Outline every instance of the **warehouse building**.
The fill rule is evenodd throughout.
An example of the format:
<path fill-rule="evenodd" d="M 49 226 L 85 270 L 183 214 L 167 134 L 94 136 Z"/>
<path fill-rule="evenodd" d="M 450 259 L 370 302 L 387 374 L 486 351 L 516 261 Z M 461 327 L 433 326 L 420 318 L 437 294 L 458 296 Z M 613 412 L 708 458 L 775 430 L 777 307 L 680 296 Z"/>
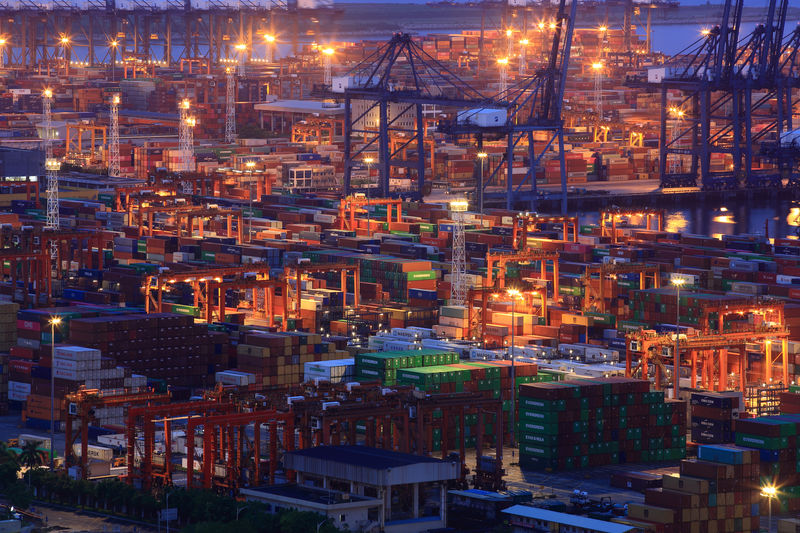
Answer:
<path fill-rule="evenodd" d="M 527 533 L 545 531 L 552 533 L 628 533 L 637 530 L 631 526 L 599 520 L 522 505 L 516 505 L 502 511 L 508 518 L 513 533 Z"/>
<path fill-rule="evenodd" d="M 362 446 L 324 446 L 288 453 L 284 461 L 286 470 L 295 470 L 297 485 L 329 491 L 336 499 L 324 504 L 325 508 L 311 506 L 307 500 L 299 497 L 287 502 L 287 494 L 262 490 L 244 489 L 243 493 L 247 499 L 284 507 L 312 510 L 331 516 L 331 512 L 341 515 L 351 512 L 359 514 L 355 521 L 362 521 L 361 515 L 365 508 L 368 521 L 387 533 L 415 533 L 446 526 L 446 482 L 458 478 L 459 464 L 432 458 L 401 453 Z M 350 525 L 350 519 L 345 516 L 334 516 L 335 522 Z"/>

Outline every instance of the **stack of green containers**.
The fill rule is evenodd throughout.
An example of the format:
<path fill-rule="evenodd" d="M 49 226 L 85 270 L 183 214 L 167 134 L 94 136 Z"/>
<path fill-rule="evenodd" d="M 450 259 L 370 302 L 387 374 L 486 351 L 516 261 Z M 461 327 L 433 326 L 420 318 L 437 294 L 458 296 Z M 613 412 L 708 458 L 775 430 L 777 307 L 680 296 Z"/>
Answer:
<path fill-rule="evenodd" d="M 539 470 L 566 470 L 619 463 L 676 460 L 684 458 L 686 450 L 686 403 L 681 401 L 665 401 L 663 392 L 650 392 L 648 381 L 616 377 L 523 385 L 519 389 L 519 433 L 520 465 L 524 468 Z"/>
<path fill-rule="evenodd" d="M 397 385 L 397 369 L 404 369 L 422 367 L 428 367 L 456 363 L 459 359 L 458 354 L 434 349 L 425 349 L 423 350 L 414 350 L 357 354 L 355 357 L 356 379 L 363 381 L 373 381 L 378 380 L 387 385 Z"/>

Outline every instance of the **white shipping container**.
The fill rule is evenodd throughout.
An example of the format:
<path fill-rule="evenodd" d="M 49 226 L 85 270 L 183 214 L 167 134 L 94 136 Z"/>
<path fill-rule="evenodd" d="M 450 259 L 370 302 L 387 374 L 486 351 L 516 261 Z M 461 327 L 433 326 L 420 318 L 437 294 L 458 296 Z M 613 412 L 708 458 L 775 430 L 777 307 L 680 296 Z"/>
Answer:
<path fill-rule="evenodd" d="M 102 356 L 100 350 L 76 346 L 57 346 L 54 352 L 55 356 L 62 359 L 83 360 L 91 360 L 98 359 Z"/>
<path fill-rule="evenodd" d="M 469 109 L 457 112 L 457 122 L 461 124 L 469 124 L 476 125 L 480 127 L 492 127 L 505 125 L 507 121 L 507 111 L 504 109 L 490 108 L 480 108 L 476 109 Z"/>
<path fill-rule="evenodd" d="M 89 444 L 87 447 L 87 454 L 88 458 L 106 462 L 110 462 L 113 458 L 113 449 L 107 447 Z M 73 446 L 73 453 L 80 458 L 81 452 L 81 443 L 75 443 Z"/>
<path fill-rule="evenodd" d="M 355 374 L 355 364 L 352 358 L 315 362 L 308 362 L 304 363 L 304 381 L 311 381 L 315 379 L 320 379 L 334 383 L 351 381 Z"/>
<path fill-rule="evenodd" d="M 31 383 L 18 382 L 14 381 L 8 381 L 8 387 L 9 391 L 26 394 L 30 394 L 31 390 Z"/>
<path fill-rule="evenodd" d="M 30 442 L 39 442 L 38 447 L 46 449 L 50 449 L 50 445 L 51 441 L 49 437 L 45 436 L 41 436 L 32 434 L 20 434 L 18 439 L 20 448 L 24 446 Z"/>

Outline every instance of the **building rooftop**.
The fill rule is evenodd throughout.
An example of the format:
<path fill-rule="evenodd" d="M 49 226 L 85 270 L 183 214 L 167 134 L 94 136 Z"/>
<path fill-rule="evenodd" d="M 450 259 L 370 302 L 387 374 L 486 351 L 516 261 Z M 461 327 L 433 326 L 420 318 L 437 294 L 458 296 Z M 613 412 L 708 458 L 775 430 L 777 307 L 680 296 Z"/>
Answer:
<path fill-rule="evenodd" d="M 273 102 L 255 104 L 254 108 L 259 111 L 283 112 L 302 113 L 315 113 L 323 115 L 339 115 L 344 113 L 344 109 L 342 105 L 333 105 L 329 103 L 315 100 L 290 100 L 277 100 Z"/>
<path fill-rule="evenodd" d="M 257 487 L 247 488 L 251 491 L 294 499 L 317 504 L 328 505 L 333 505 L 345 503 L 373 501 L 375 499 L 337 491 L 332 491 L 293 484 L 282 484 L 255 488 Z"/>
<path fill-rule="evenodd" d="M 524 505 L 515 505 L 504 510 L 501 512 L 511 515 L 560 524 L 599 533 L 627 533 L 636 529 L 631 526 L 598 520 Z"/>
<path fill-rule="evenodd" d="M 447 463 L 444 461 L 429 457 L 403 453 L 362 446 L 343 446 L 322 446 L 291 452 L 293 455 L 297 455 L 353 465 L 378 470 L 384 470 L 423 463 Z"/>
<path fill-rule="evenodd" d="M 357 446 L 323 446 L 287 453 L 285 460 L 287 468 L 298 472 L 375 485 L 389 485 L 450 480 L 458 477 L 459 464 L 432 458 L 356 445 Z"/>

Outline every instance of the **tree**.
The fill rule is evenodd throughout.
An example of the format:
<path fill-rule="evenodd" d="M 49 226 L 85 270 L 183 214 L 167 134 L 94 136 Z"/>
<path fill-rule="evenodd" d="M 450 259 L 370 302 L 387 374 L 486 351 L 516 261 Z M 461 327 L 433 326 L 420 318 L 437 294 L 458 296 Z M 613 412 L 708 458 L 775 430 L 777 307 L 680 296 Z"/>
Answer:
<path fill-rule="evenodd" d="M 38 449 L 42 442 L 37 441 L 29 441 L 23 446 L 19 455 L 19 462 L 29 470 L 27 477 L 29 487 L 31 480 L 31 475 L 30 471 L 42 465 L 44 461 L 41 453 Z"/>
<path fill-rule="evenodd" d="M 33 493 L 31 489 L 20 482 L 16 482 L 11 484 L 4 489 L 4 495 L 11 506 L 22 509 L 27 509 L 30 505 L 33 499 Z"/>
<path fill-rule="evenodd" d="M 8 446 L 6 442 L 0 440 L 0 464 L 14 463 L 18 463 L 16 455 Z"/>

